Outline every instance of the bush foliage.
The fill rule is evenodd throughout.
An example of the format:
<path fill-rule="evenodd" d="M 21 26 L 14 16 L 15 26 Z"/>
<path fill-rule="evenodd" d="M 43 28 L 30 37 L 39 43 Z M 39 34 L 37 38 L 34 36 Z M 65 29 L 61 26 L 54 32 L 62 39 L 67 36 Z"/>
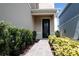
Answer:
<path fill-rule="evenodd" d="M 32 31 L 24 29 L 20 29 L 10 25 L 10 24 L 5 23 L 7 22 L 1 21 L 0 24 L 0 55 L 20 55 L 22 49 L 28 45 L 32 44 L 33 42 L 32 36 L 33 37 Z"/>
<path fill-rule="evenodd" d="M 49 42 L 52 46 L 53 50 L 52 50 L 54 54 L 54 55 L 59 56 L 79 56 L 79 41 L 74 40 L 67 37 L 56 37 L 54 34 L 53 36 L 51 35 L 47 38 L 49 38 Z"/>
<path fill-rule="evenodd" d="M 37 32 L 35 31 L 33 31 L 33 40 L 36 41 Z"/>
<path fill-rule="evenodd" d="M 55 33 L 56 37 L 60 37 L 60 32 L 57 30 Z"/>

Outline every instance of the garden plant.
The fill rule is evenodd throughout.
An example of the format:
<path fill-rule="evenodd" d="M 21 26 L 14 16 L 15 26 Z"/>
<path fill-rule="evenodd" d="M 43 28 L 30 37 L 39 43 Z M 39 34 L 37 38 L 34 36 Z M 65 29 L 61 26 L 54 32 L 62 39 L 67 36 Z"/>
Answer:
<path fill-rule="evenodd" d="M 20 55 L 22 50 L 25 48 L 27 48 L 25 47 L 33 44 L 33 35 L 32 31 L 22 28 L 18 28 L 3 21 L 0 21 L 0 55 L 5 56 L 6 55 L 10 55 L 15 56 Z"/>
<path fill-rule="evenodd" d="M 50 46 L 51 46 L 52 52 L 55 56 L 79 56 L 79 41 L 66 37 L 58 37 L 55 35 L 51 35 L 48 37 Z"/>

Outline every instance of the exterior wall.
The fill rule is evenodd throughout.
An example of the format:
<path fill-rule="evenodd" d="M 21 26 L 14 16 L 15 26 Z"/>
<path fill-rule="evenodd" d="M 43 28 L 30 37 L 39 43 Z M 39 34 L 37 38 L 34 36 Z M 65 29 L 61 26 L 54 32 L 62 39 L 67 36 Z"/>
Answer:
<path fill-rule="evenodd" d="M 11 23 L 17 27 L 20 28 L 24 28 L 32 30 L 36 30 L 38 35 L 37 34 L 37 38 L 40 38 L 38 39 L 42 38 L 42 19 L 50 19 L 50 34 L 53 34 L 54 30 L 54 19 L 53 15 L 51 16 L 44 15 L 42 16 L 43 15 L 39 16 L 40 15 L 33 17 L 35 16 L 32 17 L 30 4 L 26 3 L 0 3 L 0 20 L 4 20 Z M 39 7 L 35 7 L 33 8 L 37 8 Z M 36 4 L 35 3 L 35 5 L 36 5 Z"/>
<path fill-rule="evenodd" d="M 75 31 L 77 24 L 77 23 L 79 19 L 79 17 L 75 17 L 71 19 L 69 19 L 69 21 L 64 24 L 60 27 L 60 32 L 61 30 L 62 35 L 73 38 L 74 36 Z"/>
<path fill-rule="evenodd" d="M 5 20 L 9 22 L 10 22 L 18 27 L 22 27 L 28 29 L 33 30 L 33 24 L 31 12 L 31 9 L 28 3 L 10 3 L 12 4 L 8 3 L 0 3 L 0 20 Z"/>
<path fill-rule="evenodd" d="M 42 20 L 45 19 L 50 19 L 50 34 L 53 34 L 54 30 L 54 17 L 52 16 L 48 16 L 42 15 L 44 16 L 40 15 L 42 16 L 33 16 L 34 24 L 34 30 L 37 31 L 37 39 L 42 39 Z"/>
<path fill-rule="evenodd" d="M 39 8 L 39 4 L 37 3 L 30 3 L 31 9 L 38 9 Z"/>
<path fill-rule="evenodd" d="M 54 3 L 39 3 L 39 9 L 50 9 L 54 8 Z"/>
<path fill-rule="evenodd" d="M 74 39 L 78 39 L 79 40 L 79 20 L 77 22 L 76 30 L 75 30 Z M 79 16 L 79 15 L 78 15 Z M 79 17 L 78 18 L 79 18 Z"/>
<path fill-rule="evenodd" d="M 72 3 L 74 4 L 69 4 L 62 14 L 60 14 L 59 19 L 60 19 L 59 22 L 59 27 L 62 35 L 64 35 L 68 37 L 74 38 L 75 33 L 77 26 L 77 25 L 79 18 L 78 13 L 79 15 L 79 5 L 78 7 L 79 4 L 77 3 Z M 77 38 L 76 37 L 76 39 L 77 39 Z"/>
<path fill-rule="evenodd" d="M 70 19 L 78 14 L 79 14 L 79 3 L 73 3 L 71 4 L 70 4 L 67 6 L 62 14 L 61 13 L 59 17 L 60 21 L 59 20 L 60 24 L 60 25 L 64 23 Z"/>

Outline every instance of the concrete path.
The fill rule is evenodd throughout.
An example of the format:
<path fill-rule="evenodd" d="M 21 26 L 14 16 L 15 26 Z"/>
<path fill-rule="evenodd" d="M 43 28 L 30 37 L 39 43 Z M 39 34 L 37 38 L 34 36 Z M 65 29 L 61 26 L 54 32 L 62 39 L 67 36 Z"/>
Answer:
<path fill-rule="evenodd" d="M 51 50 L 47 39 L 45 40 L 46 39 L 42 40 L 41 39 L 38 43 L 34 43 L 36 44 L 28 51 L 29 52 L 24 55 L 25 56 L 53 56 Z"/>

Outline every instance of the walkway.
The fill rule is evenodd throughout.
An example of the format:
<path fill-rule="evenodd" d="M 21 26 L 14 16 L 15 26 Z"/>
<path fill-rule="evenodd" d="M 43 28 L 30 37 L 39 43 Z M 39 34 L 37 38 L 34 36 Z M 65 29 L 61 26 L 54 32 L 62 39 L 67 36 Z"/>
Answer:
<path fill-rule="evenodd" d="M 38 43 L 34 43 L 36 44 L 28 51 L 29 52 L 24 55 L 25 56 L 53 56 L 51 50 L 47 39 L 45 40 L 46 39 L 42 40 L 41 39 Z"/>

